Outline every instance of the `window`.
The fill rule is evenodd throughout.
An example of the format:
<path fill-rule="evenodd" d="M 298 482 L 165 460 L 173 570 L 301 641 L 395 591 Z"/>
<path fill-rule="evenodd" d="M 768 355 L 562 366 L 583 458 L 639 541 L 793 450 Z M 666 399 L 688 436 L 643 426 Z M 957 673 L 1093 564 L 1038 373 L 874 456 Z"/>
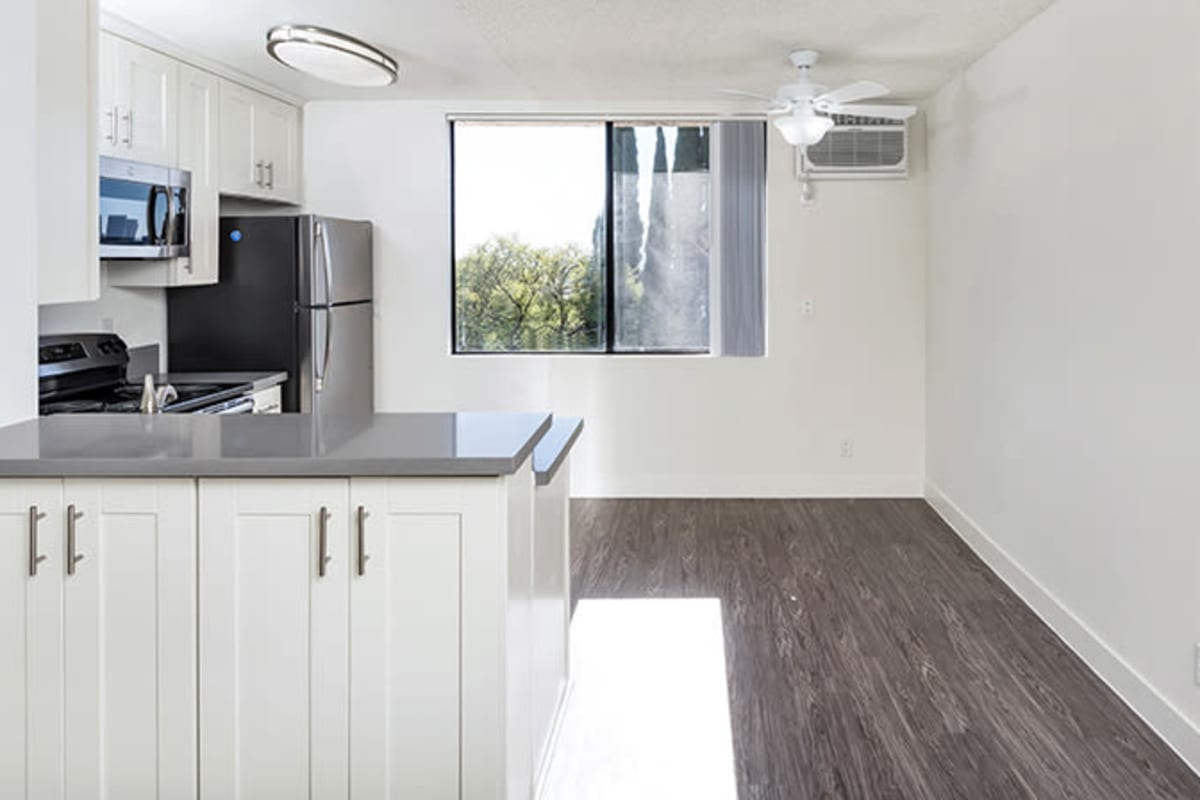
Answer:
<path fill-rule="evenodd" d="M 713 184 L 710 173 L 710 125 L 697 123 L 503 122 L 452 122 L 454 290 L 454 351 L 458 353 L 520 352 L 705 353 L 710 351 L 710 252 Z"/>

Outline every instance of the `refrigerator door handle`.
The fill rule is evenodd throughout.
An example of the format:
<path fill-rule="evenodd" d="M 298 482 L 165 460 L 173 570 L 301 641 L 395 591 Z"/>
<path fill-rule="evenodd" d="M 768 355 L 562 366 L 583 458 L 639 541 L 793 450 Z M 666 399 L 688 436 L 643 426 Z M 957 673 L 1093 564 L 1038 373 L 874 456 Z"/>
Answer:
<path fill-rule="evenodd" d="M 320 314 L 325 321 L 325 343 L 324 352 L 318 361 L 315 356 L 313 360 L 312 390 L 318 394 L 325 390 L 325 378 L 329 376 L 329 361 L 334 345 L 334 310 L 329 305 L 321 308 L 313 308 L 313 320 L 316 324 L 316 315 Z"/>
<path fill-rule="evenodd" d="M 322 305 L 333 306 L 335 302 L 333 295 L 333 267 L 331 246 L 329 240 L 328 232 L 325 225 L 319 220 L 314 223 L 314 251 L 317 244 L 315 240 L 320 239 L 320 251 L 323 261 L 323 275 L 325 287 L 325 295 Z"/>

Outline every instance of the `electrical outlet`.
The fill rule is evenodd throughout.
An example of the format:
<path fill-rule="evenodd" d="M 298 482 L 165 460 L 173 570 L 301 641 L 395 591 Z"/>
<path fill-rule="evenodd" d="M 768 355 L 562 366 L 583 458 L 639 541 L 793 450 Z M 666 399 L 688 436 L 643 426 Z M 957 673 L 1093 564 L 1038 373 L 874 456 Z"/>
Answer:
<path fill-rule="evenodd" d="M 852 438 L 843 438 L 840 443 L 840 456 L 844 459 L 850 459 L 854 457 L 854 443 Z"/>
<path fill-rule="evenodd" d="M 812 298 L 807 298 L 802 301 L 801 308 L 801 316 L 812 316 L 815 312 L 815 304 Z"/>

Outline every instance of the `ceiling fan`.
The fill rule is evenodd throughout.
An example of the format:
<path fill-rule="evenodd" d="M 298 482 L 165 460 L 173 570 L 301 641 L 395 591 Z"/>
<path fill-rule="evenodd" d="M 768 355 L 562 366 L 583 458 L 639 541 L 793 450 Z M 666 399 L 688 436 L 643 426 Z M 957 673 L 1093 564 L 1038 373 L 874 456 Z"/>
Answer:
<path fill-rule="evenodd" d="M 789 143 L 795 146 L 809 146 L 818 143 L 834 125 L 831 114 L 842 114 L 899 120 L 906 120 L 916 113 L 917 107 L 905 105 L 864 104 L 857 102 L 887 96 L 891 90 L 881 84 L 870 81 L 858 81 L 831 91 L 811 80 L 810 71 L 819 59 L 819 53 L 812 50 L 796 50 L 788 58 L 800 73 L 798 81 L 780 87 L 774 97 L 740 90 L 722 90 L 728 94 L 750 97 L 767 101 L 772 104 L 767 110 L 767 114 L 776 118 L 772 122 Z"/>

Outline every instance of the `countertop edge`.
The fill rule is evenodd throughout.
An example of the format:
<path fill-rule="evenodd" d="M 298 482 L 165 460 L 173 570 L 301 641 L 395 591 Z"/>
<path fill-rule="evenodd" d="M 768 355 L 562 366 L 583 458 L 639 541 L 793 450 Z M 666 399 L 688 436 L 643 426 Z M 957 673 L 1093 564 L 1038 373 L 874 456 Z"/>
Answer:
<path fill-rule="evenodd" d="M 535 472 L 536 485 L 544 486 L 550 483 L 572 449 L 584 429 L 584 420 L 580 417 L 565 417 L 558 420 L 571 426 L 571 431 L 560 445 L 551 462 L 546 468 L 539 470 L 535 464 L 534 468 Z"/>

